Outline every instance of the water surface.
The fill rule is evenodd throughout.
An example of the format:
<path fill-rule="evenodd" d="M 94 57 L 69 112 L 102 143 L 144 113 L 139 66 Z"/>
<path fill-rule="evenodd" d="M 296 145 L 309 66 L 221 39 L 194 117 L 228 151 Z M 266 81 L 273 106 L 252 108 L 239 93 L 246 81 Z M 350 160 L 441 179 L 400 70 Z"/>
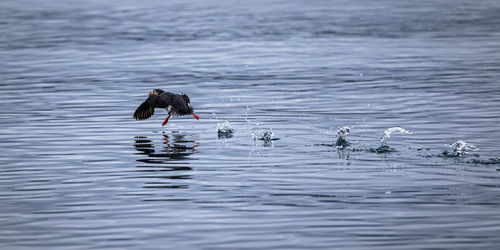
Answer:
<path fill-rule="evenodd" d="M 147 1 L 56 1 L 3 1 L 0 5 L 0 108 L 0 247 L 5 248 L 63 248 L 80 249 L 113 248 L 308 249 L 331 248 L 494 248 L 500 244 L 500 154 L 500 74 L 500 5 L 498 1 L 316 1 L 263 1 L 245 2 L 223 1 Z M 189 117 L 172 118 L 165 127 L 160 126 L 167 112 L 158 110 L 150 120 L 136 122 L 132 117 L 133 111 L 154 87 L 189 95 L 200 120 Z M 476 146 L 478 150 L 453 157 L 442 152 L 459 139 Z M 409 134 L 393 133 L 386 140 L 389 150 L 378 150 L 385 130 L 397 126 L 413 132 Z M 351 126 L 345 147 L 336 148 L 337 126 Z M 218 126 L 226 121 L 235 129 L 233 133 L 217 133 Z M 272 139 L 256 138 L 273 131 Z"/>

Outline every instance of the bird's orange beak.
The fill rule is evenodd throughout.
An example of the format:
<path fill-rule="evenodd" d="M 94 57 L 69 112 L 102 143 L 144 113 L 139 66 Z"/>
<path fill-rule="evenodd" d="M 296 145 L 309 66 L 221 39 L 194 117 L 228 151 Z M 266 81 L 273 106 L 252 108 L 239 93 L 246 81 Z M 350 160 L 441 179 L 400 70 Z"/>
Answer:
<path fill-rule="evenodd" d="M 151 95 L 153 91 L 150 91 L 148 96 L 150 96 Z"/>
<path fill-rule="evenodd" d="M 199 116 L 198 116 L 194 113 L 192 113 L 193 116 L 198 120 L 199 120 Z"/>

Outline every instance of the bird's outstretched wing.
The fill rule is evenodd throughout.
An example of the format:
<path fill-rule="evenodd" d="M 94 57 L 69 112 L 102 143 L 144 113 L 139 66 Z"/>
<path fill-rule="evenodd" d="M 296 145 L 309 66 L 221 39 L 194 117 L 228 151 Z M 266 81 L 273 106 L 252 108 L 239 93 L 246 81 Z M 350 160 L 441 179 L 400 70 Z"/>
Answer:
<path fill-rule="evenodd" d="M 147 119 L 153 115 L 154 113 L 154 109 L 155 107 L 151 105 L 151 98 L 148 98 L 137 108 L 133 116 L 136 120 L 142 120 Z"/>

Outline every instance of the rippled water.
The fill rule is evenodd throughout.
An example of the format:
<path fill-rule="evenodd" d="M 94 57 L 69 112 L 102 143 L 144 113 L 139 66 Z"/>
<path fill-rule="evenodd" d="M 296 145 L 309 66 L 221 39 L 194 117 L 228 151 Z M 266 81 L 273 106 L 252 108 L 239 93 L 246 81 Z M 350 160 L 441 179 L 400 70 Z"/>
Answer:
<path fill-rule="evenodd" d="M 360 248 L 495 248 L 500 244 L 500 114 L 500 3 L 496 1 L 257 1 L 247 2 L 225 1 L 84 1 L 7 1 L 0 3 L 0 127 L 0 247 L 5 248 L 149 248 L 270 249 L 355 247 Z M 134 110 L 154 87 L 173 92 L 187 92 L 200 120 L 189 117 L 171 119 L 165 128 L 160 125 L 167 112 L 158 110 L 150 120 L 136 122 L 132 117 Z M 472 145 L 478 150 L 458 155 L 444 153 L 459 139 Z M 388 147 L 380 149 L 386 128 L 401 127 L 413 134 L 392 133 L 385 141 Z M 337 127 L 350 126 L 342 147 L 338 147 Z M 221 134 L 218 129 L 227 121 L 235 131 Z M 271 133 L 269 139 L 253 138 L 256 133 Z"/>

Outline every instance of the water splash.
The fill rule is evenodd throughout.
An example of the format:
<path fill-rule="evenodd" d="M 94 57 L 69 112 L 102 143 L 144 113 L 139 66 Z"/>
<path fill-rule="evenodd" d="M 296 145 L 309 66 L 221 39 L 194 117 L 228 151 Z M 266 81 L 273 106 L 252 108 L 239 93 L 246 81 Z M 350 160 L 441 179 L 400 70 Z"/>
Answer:
<path fill-rule="evenodd" d="M 235 130 L 234 129 L 228 121 L 224 121 L 223 123 L 217 123 L 217 129 L 218 137 L 221 138 L 221 137 L 226 138 L 230 138 L 232 137 Z"/>
<path fill-rule="evenodd" d="M 278 140 L 280 139 L 275 137 L 275 133 L 271 130 L 268 130 L 260 129 L 257 131 L 251 131 L 253 139 L 256 140 L 261 140 L 265 142 L 269 142 L 274 140 Z"/>
<path fill-rule="evenodd" d="M 336 136 L 336 147 L 340 149 L 343 149 L 349 146 L 350 144 L 347 140 L 346 138 L 353 126 L 339 126 L 338 129 Z"/>
<path fill-rule="evenodd" d="M 384 131 L 384 135 L 382 136 L 381 141 L 382 142 L 386 143 L 386 140 L 391 137 L 390 136 L 393 132 L 397 131 L 403 134 L 412 134 L 412 132 L 400 127 L 393 127 L 389 128 Z"/>
<path fill-rule="evenodd" d="M 457 140 L 457 141 L 448 145 L 450 149 L 443 152 L 442 153 L 441 155 L 445 157 L 461 157 L 467 155 L 471 152 L 478 151 L 478 148 L 474 145 L 466 142 L 462 140 Z"/>
<path fill-rule="evenodd" d="M 403 128 L 399 127 L 392 127 L 385 130 L 383 135 L 380 140 L 381 144 L 378 148 L 374 149 L 371 149 L 370 151 L 378 153 L 388 153 L 396 151 L 396 150 L 393 149 L 389 147 L 389 146 L 387 143 L 387 139 L 390 138 L 390 137 L 392 133 L 397 131 L 403 134 L 412 134 L 412 132 Z"/>

